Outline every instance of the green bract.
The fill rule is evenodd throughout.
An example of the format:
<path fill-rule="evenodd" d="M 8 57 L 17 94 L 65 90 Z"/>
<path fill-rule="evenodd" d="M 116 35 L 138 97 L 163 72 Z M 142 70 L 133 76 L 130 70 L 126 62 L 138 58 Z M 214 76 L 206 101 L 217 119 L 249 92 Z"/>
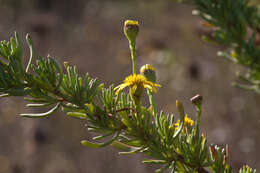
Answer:
<path fill-rule="evenodd" d="M 128 20 L 126 20 L 124 24 L 124 32 L 129 41 L 133 42 L 135 41 L 139 31 L 139 25 L 138 21 Z"/>

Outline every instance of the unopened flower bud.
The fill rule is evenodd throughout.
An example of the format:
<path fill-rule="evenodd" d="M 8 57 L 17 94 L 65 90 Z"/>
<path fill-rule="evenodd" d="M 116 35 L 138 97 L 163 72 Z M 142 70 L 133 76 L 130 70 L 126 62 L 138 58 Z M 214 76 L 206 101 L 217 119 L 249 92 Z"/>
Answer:
<path fill-rule="evenodd" d="M 215 147 L 217 146 L 210 146 L 210 150 L 213 158 L 214 158 L 215 161 L 219 159 L 218 153 Z"/>
<path fill-rule="evenodd" d="M 203 98 L 201 95 L 197 94 L 197 95 L 191 98 L 190 100 L 192 103 L 193 104 L 197 106 L 200 106 L 202 104 Z"/>
<path fill-rule="evenodd" d="M 67 69 L 69 66 L 69 62 L 65 61 L 64 63 L 64 67 Z"/>
<path fill-rule="evenodd" d="M 124 32 L 126 36 L 130 42 L 133 41 L 135 41 L 139 31 L 139 25 L 138 21 L 128 20 L 126 20 L 124 24 Z"/>
<path fill-rule="evenodd" d="M 227 164 L 229 159 L 229 146 L 226 144 L 225 150 L 224 161 L 223 160 L 224 164 Z"/>
<path fill-rule="evenodd" d="M 181 116 L 184 116 L 184 109 L 182 103 L 180 101 L 176 100 L 176 107 L 178 111 Z"/>
<path fill-rule="evenodd" d="M 156 82 L 156 74 L 155 69 L 152 65 L 148 64 L 144 65 L 143 65 L 140 70 L 140 74 L 146 77 L 147 80 L 154 83 Z"/>

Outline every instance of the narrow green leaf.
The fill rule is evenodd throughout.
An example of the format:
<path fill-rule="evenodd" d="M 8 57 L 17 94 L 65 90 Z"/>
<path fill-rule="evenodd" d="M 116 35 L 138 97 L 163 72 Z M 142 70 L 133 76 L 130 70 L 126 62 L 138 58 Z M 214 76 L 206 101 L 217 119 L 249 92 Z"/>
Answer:
<path fill-rule="evenodd" d="M 1 93 L 0 98 L 11 96 L 7 93 L 6 94 L 2 94 Z"/>
<path fill-rule="evenodd" d="M 180 123 L 179 127 L 175 132 L 173 136 L 173 138 L 176 138 L 180 133 L 183 127 L 184 123 L 184 121 L 185 113 L 183 107 L 181 106 L 183 105 L 179 106 L 180 107 L 178 111 L 180 115 Z"/>
<path fill-rule="evenodd" d="M 44 99 L 37 99 L 39 98 L 35 99 L 37 98 L 31 98 L 25 97 L 24 100 L 29 102 L 36 103 L 45 103 L 48 101 Z"/>
<path fill-rule="evenodd" d="M 29 61 L 26 68 L 26 72 L 27 74 L 31 66 L 34 56 L 33 42 L 32 41 L 29 34 L 27 34 L 26 37 L 26 41 L 30 51 L 30 56 Z"/>
<path fill-rule="evenodd" d="M 131 149 L 132 147 L 128 145 L 118 141 L 115 141 L 110 145 L 118 149 L 125 151 L 131 151 Z"/>
<path fill-rule="evenodd" d="M 164 171 L 170 167 L 169 163 L 168 165 L 165 166 L 156 170 L 155 169 L 155 173 L 160 173 Z"/>
<path fill-rule="evenodd" d="M 95 106 L 94 108 L 93 104 L 85 104 L 85 105 L 87 108 L 88 112 L 90 115 L 94 115 L 95 113 Z"/>
<path fill-rule="evenodd" d="M 156 164 L 164 164 L 168 162 L 164 160 L 163 160 L 143 160 L 142 163 Z"/>
<path fill-rule="evenodd" d="M 143 145 L 142 141 L 141 141 L 137 139 L 131 139 L 133 140 L 129 140 L 125 142 L 126 144 L 132 146 L 137 147 L 141 147 Z"/>
<path fill-rule="evenodd" d="M 22 114 L 19 115 L 23 117 L 34 118 L 39 118 L 46 117 L 52 114 L 53 113 L 59 108 L 60 104 L 61 103 L 57 103 L 55 107 L 54 107 L 50 110 L 48 112 L 35 114 L 30 113 L 32 114 L 29 113 L 27 114 L 28 113 Z"/>
<path fill-rule="evenodd" d="M 15 32 L 15 38 L 17 50 L 17 53 L 16 53 L 20 60 L 21 62 L 22 56 L 22 49 L 19 37 L 17 32 Z"/>
<path fill-rule="evenodd" d="M 104 143 L 93 143 L 86 140 L 82 140 L 81 143 L 81 144 L 90 148 L 99 148 L 104 147 Z"/>
<path fill-rule="evenodd" d="M 28 104 L 25 106 L 30 107 L 44 107 L 52 105 L 54 103 L 37 103 L 35 104 Z"/>
<path fill-rule="evenodd" d="M 82 140 L 81 143 L 82 145 L 92 148 L 101 148 L 109 145 L 113 143 L 118 137 L 120 133 L 120 131 L 116 132 L 116 133 L 112 139 L 104 143 L 96 143 L 90 142 L 86 140 Z"/>
<path fill-rule="evenodd" d="M 227 53 L 219 51 L 217 54 L 219 56 L 226 58 L 228 60 L 233 61 L 231 62 L 237 63 L 238 61 L 233 57 Z"/>
<path fill-rule="evenodd" d="M 113 130 L 112 132 L 106 133 L 108 134 L 96 136 L 91 139 L 95 140 L 99 140 L 107 137 L 112 135 L 114 132 Z"/>
<path fill-rule="evenodd" d="M 86 119 L 87 117 L 88 116 L 84 113 L 78 112 L 68 112 L 67 115 L 74 118 L 82 119 Z"/>
<path fill-rule="evenodd" d="M 99 85 L 97 90 L 99 93 L 102 89 L 103 87 L 104 89 L 104 84 L 103 83 Z"/>
<path fill-rule="evenodd" d="M 13 37 L 10 38 L 11 48 L 11 55 L 15 55 L 17 50 L 16 45 L 16 43 Z"/>
<path fill-rule="evenodd" d="M 130 147 L 130 150 L 128 151 L 123 152 L 119 152 L 120 155 L 124 155 L 133 154 L 137 153 L 142 152 L 148 148 L 146 147 Z"/>

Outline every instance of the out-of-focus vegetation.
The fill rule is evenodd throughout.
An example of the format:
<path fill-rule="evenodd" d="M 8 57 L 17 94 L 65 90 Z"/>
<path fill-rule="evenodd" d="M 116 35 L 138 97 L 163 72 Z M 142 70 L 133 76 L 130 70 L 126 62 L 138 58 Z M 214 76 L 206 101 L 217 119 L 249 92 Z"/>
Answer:
<path fill-rule="evenodd" d="M 233 62 L 241 65 L 247 68 L 248 72 L 244 75 L 238 75 L 242 83 L 234 83 L 234 86 L 245 89 L 254 91 L 259 94 L 260 92 L 260 64 L 259 57 L 260 53 L 259 48 L 259 25 L 260 21 L 259 8 L 256 4 L 256 1 L 247 1 L 241 0 L 234 3 L 231 1 L 210 1 L 196 0 L 192 0 L 188 2 L 191 2 L 198 9 L 193 11 L 193 14 L 200 16 L 204 21 L 203 26 L 210 29 L 211 33 L 206 36 L 201 37 L 206 41 L 209 42 L 217 43 L 228 48 L 228 51 L 224 52 L 219 52 L 218 55 L 224 57 Z"/>
<path fill-rule="evenodd" d="M 22 1 L 1 1 L 0 12 L 1 23 L 0 32 L 1 40 L 6 39 L 16 30 L 23 35 L 29 32 L 33 37 L 37 52 L 44 56 L 48 54 L 60 58 L 60 61 L 69 61 L 72 65 L 77 64 L 80 73 L 88 72 L 108 84 L 120 82 L 122 76 L 126 76 L 130 71 L 129 67 L 130 61 L 126 42 L 121 31 L 121 25 L 126 18 L 138 19 L 143 28 L 137 44 L 138 65 L 141 65 L 149 61 L 158 69 L 158 82 L 164 86 L 160 91 L 159 102 L 160 107 L 168 112 L 174 112 L 175 99 L 183 100 L 188 112 L 194 112 L 185 100 L 198 92 L 202 94 L 207 101 L 204 106 L 205 114 L 202 118 L 203 129 L 212 142 L 222 145 L 230 143 L 232 164 L 236 170 L 245 163 L 260 170 L 257 149 L 259 142 L 259 115 L 260 111 L 256 109 L 260 98 L 251 93 L 232 88 L 229 82 L 235 79 L 234 72 L 237 69 L 244 71 L 239 66 L 227 63 L 221 59 L 214 57 L 215 52 L 223 47 L 210 46 L 201 42 L 198 34 L 207 32 L 200 26 L 200 19 L 191 15 L 192 7 L 179 4 L 169 1 L 94 1 L 55 1 L 36 1 L 24 0 Z M 4 99 L 1 103 L 1 139 L 5 139 L 0 141 L 1 168 L 2 172 L 68 172 L 114 172 L 118 170 L 125 172 L 150 172 L 152 168 L 145 167 L 135 161 L 143 156 L 118 157 L 112 149 L 103 149 L 94 151 L 83 148 L 76 141 L 91 136 L 86 134 L 82 124 L 76 120 L 65 119 L 57 114 L 50 119 L 38 120 L 25 120 L 13 115 L 23 111 L 23 101 L 17 103 L 17 99 Z M 119 71 L 123 73 L 114 73 Z"/>

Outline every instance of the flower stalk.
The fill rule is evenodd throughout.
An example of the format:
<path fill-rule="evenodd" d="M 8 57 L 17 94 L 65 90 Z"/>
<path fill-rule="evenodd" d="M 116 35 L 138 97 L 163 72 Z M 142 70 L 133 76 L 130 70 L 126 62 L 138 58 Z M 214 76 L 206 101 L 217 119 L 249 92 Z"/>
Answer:
<path fill-rule="evenodd" d="M 201 117 L 202 108 L 201 110 L 202 106 L 202 103 L 203 99 L 201 95 L 197 94 L 197 95 L 191 98 L 190 100 L 193 105 L 195 105 L 197 111 L 196 114 L 196 119 L 197 117 L 196 124 L 196 135 L 199 139 L 199 132 L 200 134 L 199 130 Z"/>
<path fill-rule="evenodd" d="M 155 69 L 152 65 L 148 64 L 144 65 L 140 68 L 140 74 L 146 77 L 147 80 L 154 83 L 156 82 L 156 74 Z M 149 102 L 153 111 L 153 115 L 156 116 L 157 112 L 156 104 L 155 102 L 154 93 L 149 90 L 147 90 L 147 93 L 149 97 Z"/>
<path fill-rule="evenodd" d="M 136 38 L 138 34 L 139 30 L 139 23 L 136 21 L 131 20 L 127 20 L 126 22 L 125 20 L 124 27 L 124 33 L 127 38 L 129 42 L 130 52 L 131 52 L 132 64 L 132 70 L 133 74 L 136 74 L 137 69 L 136 60 Z"/>

